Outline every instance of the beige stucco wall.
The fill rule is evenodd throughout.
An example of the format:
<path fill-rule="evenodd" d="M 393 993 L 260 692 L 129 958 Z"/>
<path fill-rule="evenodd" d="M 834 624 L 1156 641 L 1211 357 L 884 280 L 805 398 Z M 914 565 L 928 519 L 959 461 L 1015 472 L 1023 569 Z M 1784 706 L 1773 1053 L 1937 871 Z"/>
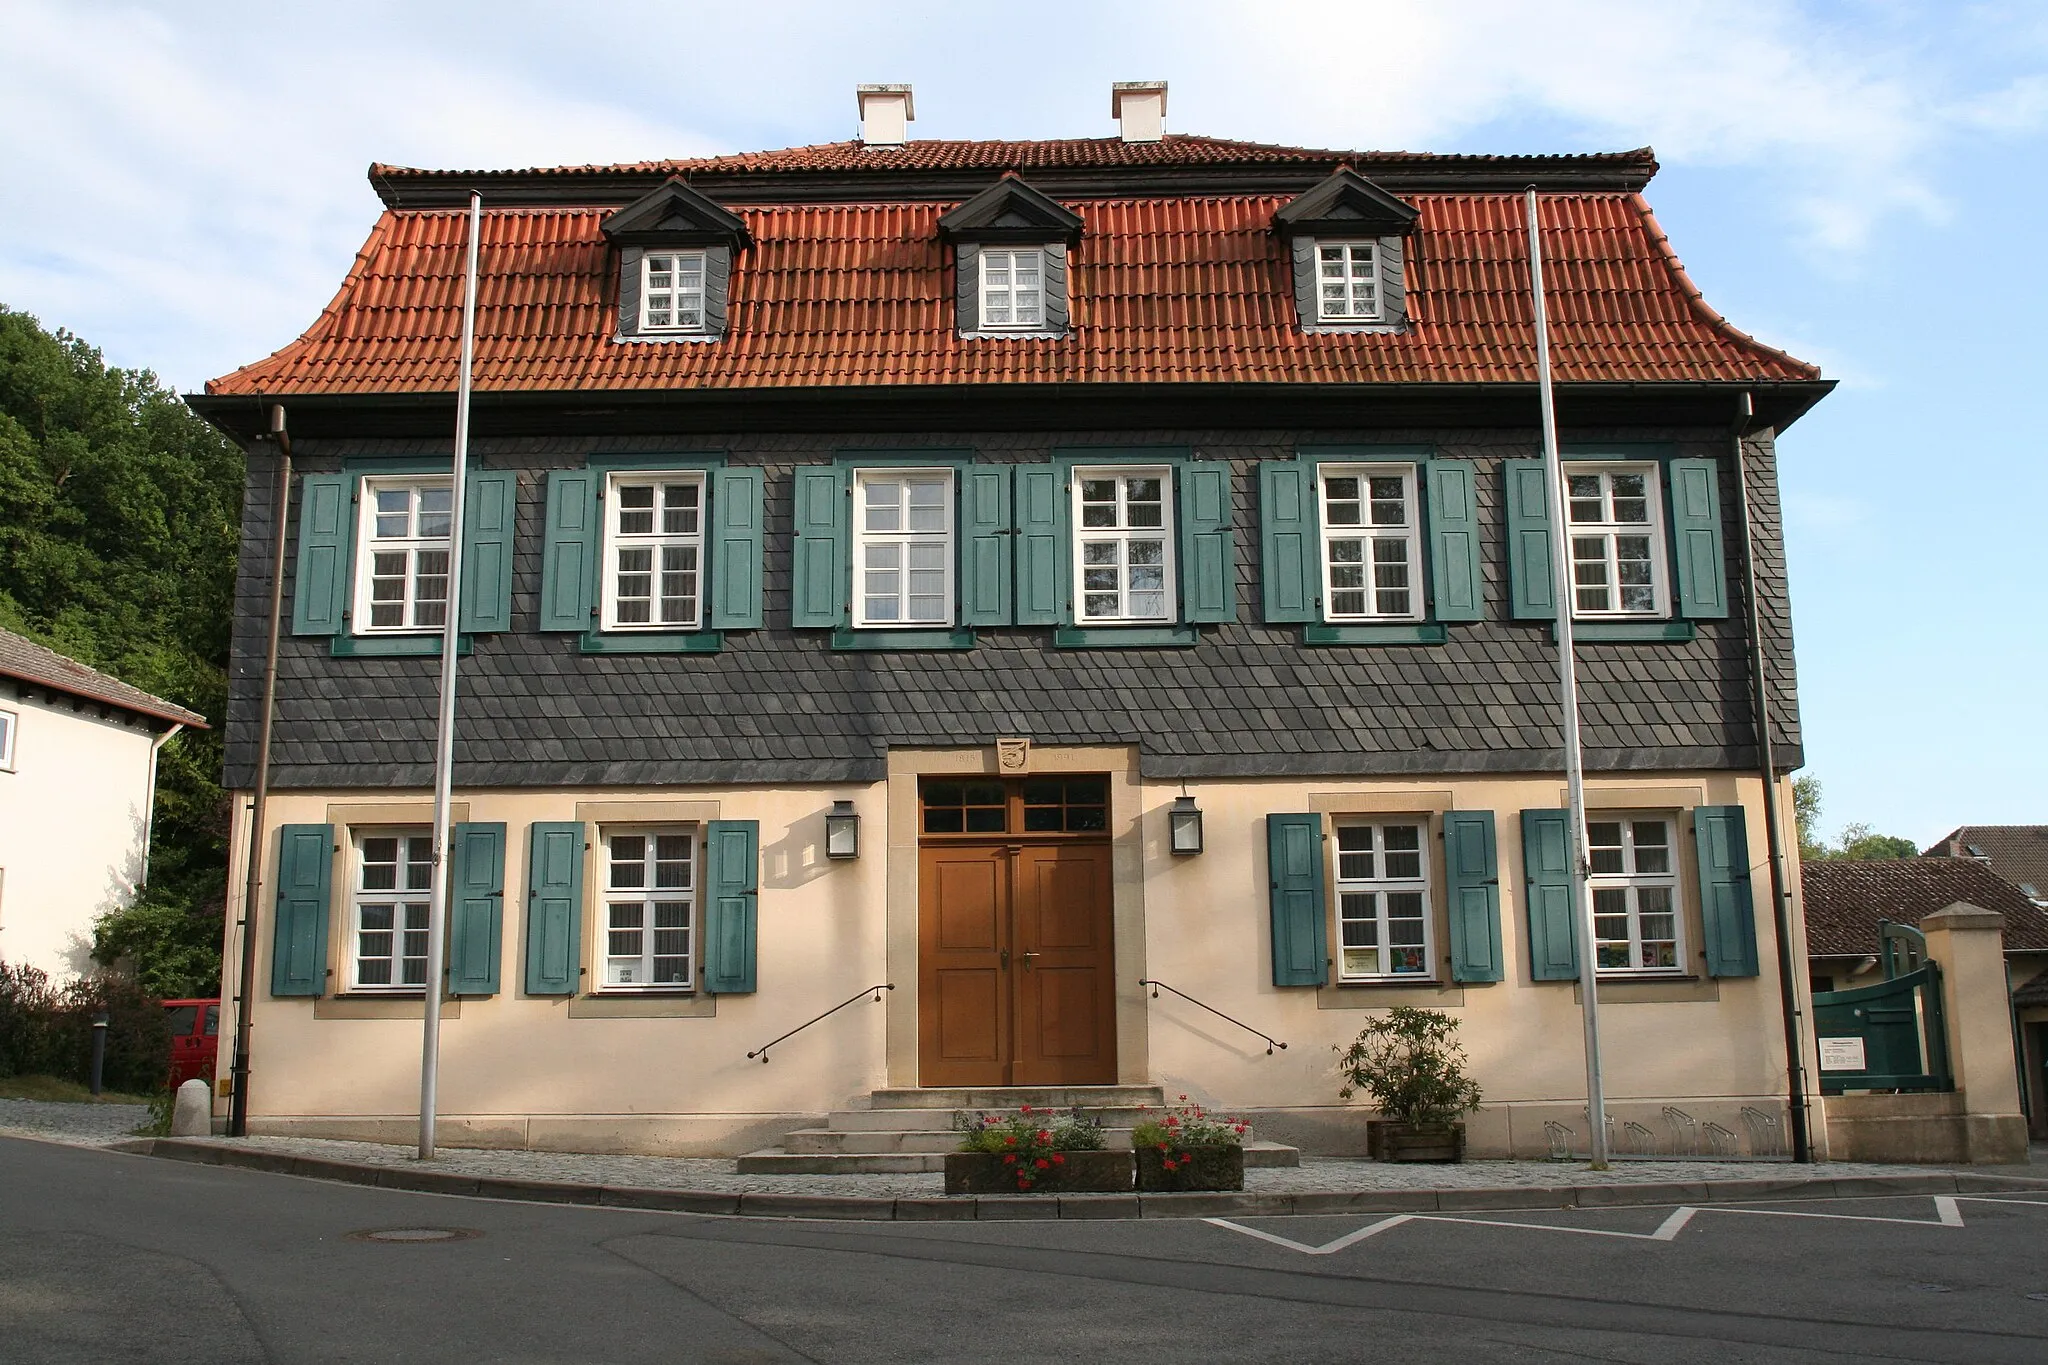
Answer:
<path fill-rule="evenodd" d="M 452 1006 L 442 1028 L 442 1140 L 621 1150 L 732 1152 L 768 1144 L 807 1117 L 863 1103 L 871 1088 L 916 1084 L 917 774 L 1002 771 L 992 749 L 894 752 L 888 780 L 865 787 L 648 789 L 549 793 L 458 791 L 468 818 L 509 826 L 501 994 Z M 1252 780 L 1187 784 L 1205 814 L 1206 851 L 1181 859 L 1166 851 L 1166 811 L 1183 786 L 1140 779 L 1133 750 L 1033 748 L 1026 770 L 1110 773 L 1120 1077 L 1254 1113 L 1263 1134 L 1330 1151 L 1361 1147 L 1363 1109 L 1338 1101 L 1332 1049 L 1355 1036 L 1368 1008 L 1410 1002 L 1456 1015 L 1487 1105 L 1471 1124 L 1474 1154 L 1543 1153 L 1545 1119 L 1573 1125 L 1583 1143 L 1584 1070 L 1576 984 L 1527 981 L 1518 811 L 1563 804 L 1558 778 L 1466 777 L 1412 781 Z M 521 993 L 527 825 L 607 803 L 675 802 L 679 817 L 761 821 L 758 992 L 697 1002 L 677 1018 L 589 1017 L 588 1005 Z M 1271 812 L 1373 810 L 1434 815 L 1451 808 L 1492 808 L 1496 814 L 1506 982 L 1459 988 L 1280 989 L 1271 984 L 1264 816 Z M 1679 822 L 1690 980 L 1602 987 L 1610 1110 L 1666 1137 L 1665 1104 L 1740 1133 L 1745 1104 L 1783 1119 L 1784 1064 L 1759 781 L 1727 774 L 1638 775 L 1588 786 L 1593 807 L 1673 810 L 1703 803 L 1746 805 L 1762 976 L 1718 981 L 1704 978 L 1688 818 Z M 420 1006 L 270 998 L 268 910 L 259 917 L 252 1127 L 409 1136 L 417 1104 Z M 424 820 L 425 794 L 274 794 L 263 844 L 266 866 L 276 859 L 275 825 L 345 817 L 344 807 L 410 801 Z M 766 1067 L 744 1053 L 825 1008 L 883 980 L 897 985 L 882 1007 L 864 1001 L 780 1048 Z M 837 864 L 823 858 L 824 815 L 834 799 L 853 799 L 862 818 L 862 857 Z M 1153 1000 L 1136 982 L 1156 976 L 1289 1043 L 1272 1057 L 1259 1040 L 1168 996 Z M 329 966 L 341 971 L 342 878 L 338 876 Z"/>
<path fill-rule="evenodd" d="M 35 965 L 59 982 L 89 970 L 93 923 L 102 913 L 128 903 L 141 876 L 145 827 L 150 801 L 151 732 L 68 704 L 0 693 L 0 706 L 19 716 L 12 771 L 0 770 L 0 960 Z"/>

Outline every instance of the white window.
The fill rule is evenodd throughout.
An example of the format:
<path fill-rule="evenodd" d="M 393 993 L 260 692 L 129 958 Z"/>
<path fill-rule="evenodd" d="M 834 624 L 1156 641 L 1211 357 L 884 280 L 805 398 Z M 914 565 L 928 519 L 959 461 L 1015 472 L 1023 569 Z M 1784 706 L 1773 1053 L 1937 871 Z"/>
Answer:
<path fill-rule="evenodd" d="M 432 881 L 432 841 L 429 831 L 417 828 L 358 832 L 355 837 L 355 874 L 351 897 L 351 988 L 361 992 L 424 990 Z"/>
<path fill-rule="evenodd" d="M 1661 616 L 1667 613 L 1660 489 L 1656 465 L 1590 467 L 1573 465 L 1565 470 L 1574 593 L 1574 615 L 1581 617 Z"/>
<path fill-rule="evenodd" d="M 1327 321 L 1374 321 L 1380 317 L 1378 246 L 1373 241 L 1357 242 L 1317 242 L 1318 320 Z"/>
<path fill-rule="evenodd" d="M 1674 822 L 1667 818 L 1634 818 L 1590 820 L 1587 827 L 1597 966 L 1601 972 L 1628 973 L 1677 972 L 1682 965 L 1677 884 L 1677 860 L 1672 838 Z"/>
<path fill-rule="evenodd" d="M 980 326 L 990 329 L 1034 329 L 1044 326 L 1044 250 L 1038 247 L 1022 248 L 984 248 L 980 253 Z"/>
<path fill-rule="evenodd" d="M 353 618 L 357 633 L 409 632 L 441 629 L 446 621 L 452 516 L 451 480 L 443 477 L 367 478 L 363 481 L 357 564 L 356 601 Z"/>
<path fill-rule="evenodd" d="M 1414 821 L 1338 825 L 1337 830 L 1337 892 L 1340 942 L 1340 980 L 1432 977 L 1430 895 L 1427 872 L 1425 826 Z"/>
<path fill-rule="evenodd" d="M 1072 474 L 1076 621 L 1082 624 L 1118 624 L 1171 622 L 1175 617 L 1171 470 L 1163 469 L 1075 468 Z"/>
<path fill-rule="evenodd" d="M 1411 466 L 1324 466 L 1320 467 L 1325 618 L 1332 621 L 1419 620 L 1423 616 L 1415 468 Z"/>
<path fill-rule="evenodd" d="M 855 624 L 864 627 L 924 628 L 951 626 L 953 594 L 953 473 L 949 470 L 856 470 L 854 486 L 857 522 L 855 541 Z"/>
<path fill-rule="evenodd" d="M 613 473 L 607 491 L 605 574 L 602 624 L 606 630 L 694 630 L 700 626 L 703 548 L 704 480 L 700 473 Z"/>
<path fill-rule="evenodd" d="M 695 907 L 695 837 L 691 827 L 606 829 L 602 836 L 605 858 L 603 990 L 689 989 L 694 985 Z"/>
<path fill-rule="evenodd" d="M 641 303 L 640 327 L 644 331 L 703 331 L 706 325 L 705 303 L 706 251 L 649 251 L 642 258 Z"/>
<path fill-rule="evenodd" d="M 12 711 L 0 709 L 0 771 L 12 771 L 14 767 L 15 740 L 18 727 L 18 715 Z"/>

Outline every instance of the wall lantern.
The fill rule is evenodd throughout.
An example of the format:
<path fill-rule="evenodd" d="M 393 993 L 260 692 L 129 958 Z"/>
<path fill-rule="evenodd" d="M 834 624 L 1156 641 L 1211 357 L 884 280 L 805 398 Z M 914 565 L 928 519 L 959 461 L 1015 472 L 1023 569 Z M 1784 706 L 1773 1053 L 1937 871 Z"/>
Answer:
<path fill-rule="evenodd" d="M 857 859 L 859 852 L 859 816 L 854 810 L 852 800 L 836 800 L 826 816 L 826 854 L 829 859 Z"/>
<path fill-rule="evenodd" d="M 1180 795 L 1168 812 L 1170 852 L 1176 856 L 1195 855 L 1203 850 L 1203 834 L 1202 813 L 1191 796 Z"/>

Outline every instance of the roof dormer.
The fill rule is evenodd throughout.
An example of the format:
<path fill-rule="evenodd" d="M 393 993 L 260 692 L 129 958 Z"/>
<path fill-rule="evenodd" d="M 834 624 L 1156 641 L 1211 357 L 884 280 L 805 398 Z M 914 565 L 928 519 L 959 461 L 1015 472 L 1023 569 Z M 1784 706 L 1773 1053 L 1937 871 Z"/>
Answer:
<path fill-rule="evenodd" d="M 1068 248 L 1082 236 L 1083 222 L 1077 214 L 1012 174 L 940 217 L 939 232 L 956 245 L 956 312 L 959 335 L 972 338 L 1064 336 L 1069 330 Z"/>
<path fill-rule="evenodd" d="M 643 197 L 611 214 L 601 226 L 607 238 L 620 248 L 620 281 L 617 337 L 621 340 L 717 340 L 727 329 L 729 288 L 733 254 L 751 244 L 745 221 L 675 177 Z"/>
<path fill-rule="evenodd" d="M 1345 166 L 1274 213 L 1274 229 L 1289 241 L 1296 301 L 1302 329 L 1311 332 L 1402 331 L 1407 327 L 1405 239 L 1415 231 L 1420 211 Z"/>

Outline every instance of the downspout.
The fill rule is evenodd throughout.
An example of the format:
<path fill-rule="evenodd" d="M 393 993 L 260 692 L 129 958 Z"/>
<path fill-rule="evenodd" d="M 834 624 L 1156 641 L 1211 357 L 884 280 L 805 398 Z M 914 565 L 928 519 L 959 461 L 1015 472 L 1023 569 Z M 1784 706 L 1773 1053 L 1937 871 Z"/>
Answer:
<path fill-rule="evenodd" d="M 159 754 L 162 746 L 186 728 L 184 722 L 174 722 L 169 729 L 152 740 L 149 759 L 145 822 L 142 853 L 141 872 L 137 887 L 138 891 L 146 889 L 153 838 L 154 808 L 157 782 Z"/>
<path fill-rule="evenodd" d="M 262 879 L 263 832 L 270 773 L 270 755 L 281 627 L 282 587 L 292 471 L 292 452 L 282 404 L 270 408 L 270 436 L 278 446 L 279 460 L 271 510 L 273 546 L 256 779 L 251 809 L 244 897 L 240 926 L 240 951 L 234 1051 L 231 1066 L 231 1100 L 228 1136 L 247 1136 L 248 1095 L 255 966 L 255 919 Z"/>
<path fill-rule="evenodd" d="M 1793 1159 L 1799 1162 L 1813 1161 L 1804 1067 L 1804 1016 L 1799 1007 L 1797 969 L 1793 953 L 1791 897 L 1787 873 L 1770 718 L 1767 663 L 1761 628 L 1761 613 L 1756 576 L 1752 501 L 1744 458 L 1744 439 L 1754 425 L 1754 397 L 1747 389 L 1738 395 L 1736 416 L 1730 431 L 1733 466 L 1741 501 L 1743 579 L 1753 696 L 1753 717 L 1758 747 L 1758 768 L 1763 781 L 1764 814 L 1769 848 L 1769 872 L 1778 950 L 1781 1005 L 1787 1055 L 1788 1112 Z"/>

